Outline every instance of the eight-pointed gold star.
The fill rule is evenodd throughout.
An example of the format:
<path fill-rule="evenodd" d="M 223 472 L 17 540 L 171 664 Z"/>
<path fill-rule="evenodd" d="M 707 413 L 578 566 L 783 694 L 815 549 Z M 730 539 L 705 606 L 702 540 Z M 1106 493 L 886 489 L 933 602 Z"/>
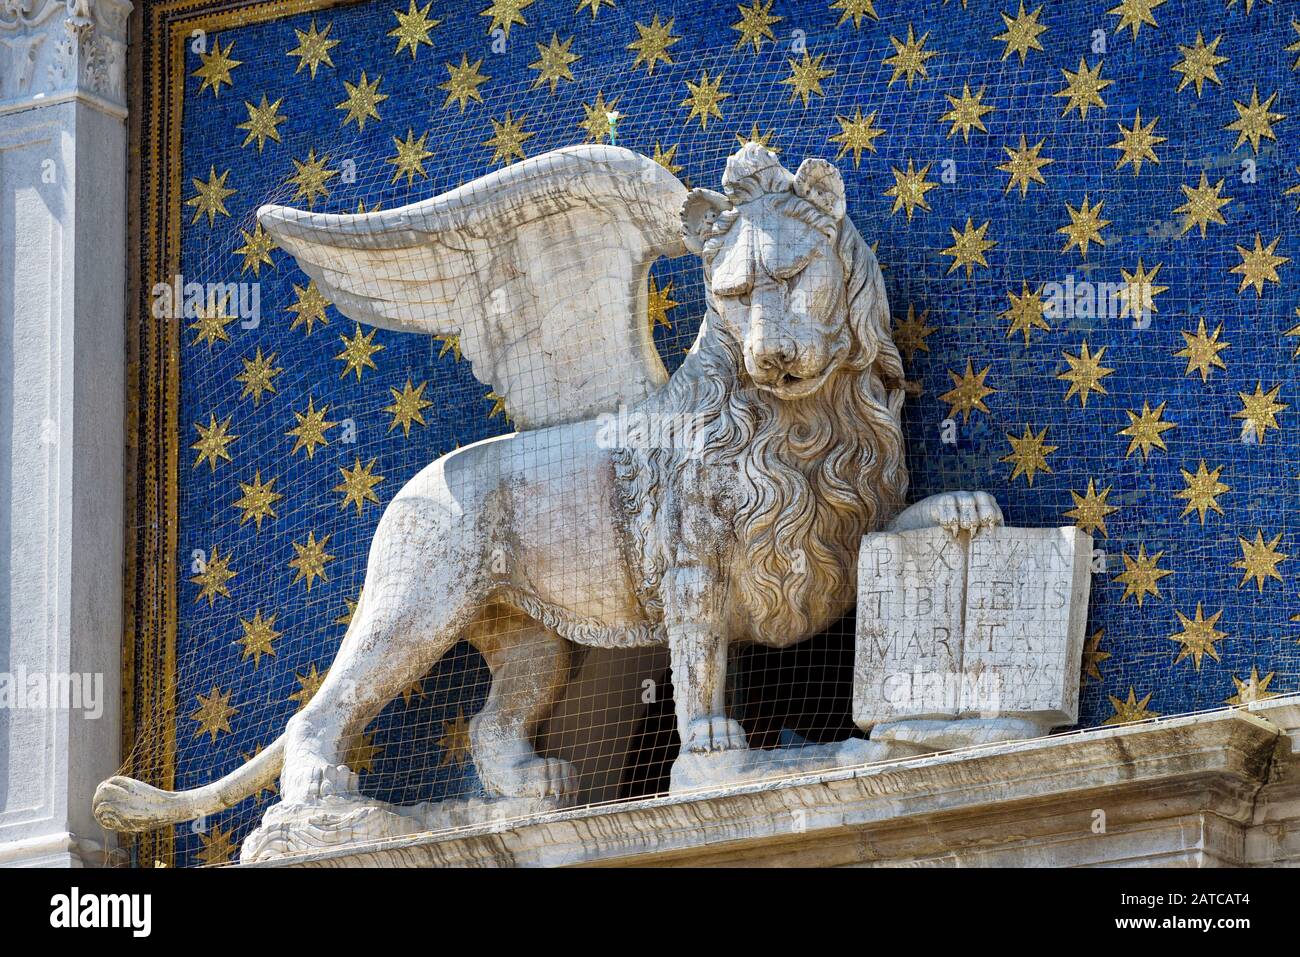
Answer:
<path fill-rule="evenodd" d="M 243 369 L 233 380 L 243 385 L 239 398 L 252 397 L 256 408 L 260 403 L 264 393 L 277 394 L 273 378 L 284 370 L 275 366 L 276 352 L 264 357 L 259 345 L 253 359 L 241 358 Z"/>
<path fill-rule="evenodd" d="M 896 183 L 884 192 L 884 196 L 893 198 L 894 202 L 891 211 L 891 215 L 901 210 L 905 211 L 907 218 L 910 224 L 915 209 L 919 208 L 925 211 L 930 211 L 930 207 L 926 199 L 926 193 L 930 190 L 938 187 L 938 183 L 927 181 L 926 176 L 931 164 L 928 163 L 919 170 L 915 170 L 914 161 L 909 159 L 906 173 L 896 167 L 890 167 Z"/>
<path fill-rule="evenodd" d="M 344 350 L 333 358 L 345 364 L 339 378 L 345 378 L 351 372 L 355 372 L 357 381 L 361 381 L 363 369 L 378 369 L 372 358 L 377 352 L 383 350 L 384 346 L 373 342 L 373 338 L 378 330 L 374 328 L 367 334 L 363 334 L 359 322 L 355 327 L 355 333 L 351 339 L 343 335 L 339 337 L 344 344 Z"/>
<path fill-rule="evenodd" d="M 1234 107 L 1238 113 L 1238 119 L 1227 125 L 1224 129 L 1239 133 L 1234 149 L 1249 141 L 1254 152 L 1258 156 L 1261 139 L 1277 140 L 1272 124 L 1285 120 L 1287 115 L 1271 111 L 1278 94 L 1277 90 L 1262 103 L 1259 101 L 1257 88 L 1253 87 L 1250 103 L 1245 105 L 1234 99 Z"/>
<path fill-rule="evenodd" d="M 859 166 L 862 151 L 876 152 L 874 140 L 885 133 L 884 129 L 875 126 L 877 111 L 872 111 L 867 117 L 863 117 L 860 107 L 855 107 L 855 116 L 851 119 L 841 115 L 834 116 L 840 127 L 840 132 L 827 138 L 830 143 L 838 144 L 840 148 L 835 158 L 839 159 L 852 150 L 855 170 Z"/>
<path fill-rule="evenodd" d="M 1119 431 L 1119 436 L 1131 438 L 1125 457 L 1131 456 L 1133 452 L 1140 449 L 1145 463 L 1153 449 L 1167 450 L 1163 437 L 1163 433 L 1176 427 L 1176 423 L 1165 421 L 1163 415 L 1167 403 L 1162 401 L 1156 409 L 1150 409 L 1149 402 L 1144 401 L 1141 415 L 1130 410 L 1125 410 L 1129 420 L 1129 425 Z"/>
<path fill-rule="evenodd" d="M 338 467 L 344 480 L 331 490 L 343 495 L 341 507 L 346 508 L 350 504 L 355 504 L 359 516 L 362 512 L 364 503 L 368 501 L 378 504 L 380 500 L 373 490 L 375 486 L 384 481 L 384 476 L 372 473 L 378 459 L 373 458 L 364 466 L 356 455 L 354 467 L 350 470 L 345 467 Z"/>
<path fill-rule="evenodd" d="M 998 242 L 984 238 L 991 222 L 987 219 L 981 226 L 975 227 L 970 216 L 960 233 L 955 227 L 950 227 L 952 245 L 940 251 L 940 255 L 951 256 L 953 260 L 946 273 L 951 273 L 961 267 L 965 266 L 967 278 L 970 279 L 976 266 L 988 267 L 984 254 L 995 246 Z"/>
<path fill-rule="evenodd" d="M 500 162 L 503 166 L 508 165 L 515 159 L 525 159 L 526 155 L 523 146 L 524 142 L 534 136 L 533 132 L 523 130 L 523 125 L 528 119 L 526 114 L 517 119 L 513 119 L 512 112 L 508 110 L 502 121 L 490 120 L 494 131 L 492 136 L 481 145 L 493 149 L 492 163 Z"/>
<path fill-rule="evenodd" d="M 232 598 L 228 582 L 239 574 L 229 567 L 233 556 L 229 552 L 224 556 L 220 555 L 218 547 L 214 545 L 209 556 L 202 564 L 200 572 L 188 580 L 200 586 L 200 591 L 195 600 L 196 604 L 206 598 L 211 608 L 217 597 Z"/>
<path fill-rule="evenodd" d="M 1067 82 L 1065 87 L 1052 96 L 1066 99 L 1066 104 L 1061 116 L 1068 116 L 1071 110 L 1077 110 L 1081 119 L 1085 119 L 1089 108 L 1094 106 L 1104 109 L 1106 105 L 1100 93 L 1114 81 L 1101 79 L 1102 60 L 1099 60 L 1095 68 L 1089 68 L 1084 57 L 1081 56 L 1077 73 L 1062 69 Z"/>
<path fill-rule="evenodd" d="M 326 25 L 324 31 L 318 32 L 314 17 L 306 34 L 295 27 L 294 31 L 299 44 L 295 49 L 288 51 L 287 55 L 299 57 L 299 62 L 295 70 L 295 75 L 305 67 L 309 67 L 311 79 L 315 80 L 318 68 L 322 64 L 334 68 L 330 53 L 331 49 L 341 42 L 328 36 L 332 28 L 332 23 Z"/>
<path fill-rule="evenodd" d="M 196 208 L 191 224 L 195 223 L 206 214 L 209 227 L 213 226 L 217 215 L 231 216 L 225 205 L 225 199 L 236 193 L 236 189 L 227 187 L 226 183 L 231 171 L 228 169 L 218 176 L 215 171 L 215 166 L 210 166 L 210 175 L 206 182 L 192 177 L 192 183 L 197 193 L 185 203 Z"/>
<path fill-rule="evenodd" d="M 228 433 L 232 416 L 227 416 L 220 424 L 216 421 L 214 413 L 210 413 L 210 423 L 206 427 L 200 422 L 193 425 L 201 438 L 190 447 L 199 453 L 194 463 L 194 468 L 206 460 L 210 463 L 210 471 L 215 472 L 219 460 L 233 461 L 228 446 L 240 436 Z"/>
<path fill-rule="evenodd" d="M 1027 283 L 1022 280 L 1022 289 L 1019 295 L 1009 289 L 1007 295 L 1010 305 L 997 317 L 1008 321 L 1007 338 L 1019 332 L 1023 334 L 1025 346 L 1029 346 L 1031 333 L 1035 328 L 1050 332 L 1050 326 L 1045 317 L 1045 305 L 1042 298 L 1043 289 L 1042 285 L 1036 290 L 1030 290 Z"/>
<path fill-rule="evenodd" d="M 891 35 L 889 39 L 896 52 L 883 60 L 883 65 L 892 67 L 893 72 L 888 85 L 890 86 L 901 77 L 906 77 L 907 88 L 911 88 L 914 78 L 919 76 L 923 80 L 928 78 L 926 63 L 930 58 L 938 54 L 938 50 L 925 50 L 924 47 L 929 35 L 929 30 L 918 40 L 914 35 L 913 26 L 909 22 L 906 42 L 902 41 Z"/>
<path fill-rule="evenodd" d="M 317 158 L 315 148 L 311 147 L 307 161 L 292 160 L 295 167 L 295 173 L 287 182 L 297 187 L 292 199 L 306 198 L 309 208 L 313 207 L 317 198 L 330 196 L 325 184 L 338 174 L 338 170 L 327 169 L 328 155 Z"/>
<path fill-rule="evenodd" d="M 442 109 L 447 109 L 453 102 L 457 102 L 462 113 L 470 100 L 483 104 L 483 97 L 478 87 L 491 79 L 479 71 L 484 59 L 480 58 L 472 64 L 468 63 L 466 54 L 462 53 L 461 63 L 458 65 L 448 62 L 444 65 L 450 77 L 437 88 L 447 93 Z"/>
<path fill-rule="evenodd" d="M 276 656 L 274 641 L 281 637 L 282 633 L 274 628 L 279 613 L 274 613 L 264 618 L 259 608 L 251 620 L 238 618 L 244 634 L 235 642 L 243 648 L 242 660 L 246 660 L 251 656 L 254 660 L 254 668 L 259 667 L 261 655 Z"/>
<path fill-rule="evenodd" d="M 1068 252 L 1073 246 L 1077 246 L 1082 257 L 1086 260 L 1088 247 L 1091 242 L 1105 247 L 1106 241 L 1101 234 L 1102 229 L 1110 225 L 1111 221 L 1102 218 L 1101 214 L 1105 203 L 1104 199 L 1099 201 L 1095 206 L 1089 206 L 1089 198 L 1086 193 L 1081 206 L 1077 209 L 1066 203 L 1068 213 L 1072 222 L 1068 225 L 1058 228 L 1057 232 L 1067 236 L 1067 242 L 1061 252 Z"/>
<path fill-rule="evenodd" d="M 263 519 L 278 517 L 274 509 L 274 503 L 285 496 L 274 490 L 275 477 L 264 483 L 260 479 L 260 469 L 255 472 L 252 483 L 238 482 L 242 495 L 231 506 L 241 511 L 240 526 L 251 520 L 255 521 L 256 528 L 260 531 Z"/>
<path fill-rule="evenodd" d="M 1194 511 L 1198 513 L 1200 524 L 1204 525 L 1206 513 L 1211 510 L 1221 515 L 1225 513 L 1217 500 L 1218 496 L 1230 491 L 1230 487 L 1219 480 L 1225 466 L 1220 465 L 1212 471 L 1208 470 L 1205 461 L 1201 458 L 1196 472 L 1192 473 L 1185 469 L 1179 468 L 1185 484 L 1184 489 L 1176 493 L 1174 497 L 1186 499 L 1187 503 L 1179 517 L 1185 517 Z"/>
<path fill-rule="evenodd" d="M 780 82 L 792 87 L 791 100 L 800 99 L 804 108 L 808 106 L 810 95 L 824 96 L 820 81 L 834 75 L 834 69 L 823 69 L 822 64 L 825 54 L 819 54 L 811 59 L 806 49 L 800 62 L 790 59 L 786 60 L 792 74 Z"/>
<path fill-rule="evenodd" d="M 1190 657 L 1194 665 L 1196 672 L 1200 670 L 1203 657 L 1208 654 L 1214 661 L 1221 661 L 1215 642 L 1225 639 L 1226 633 L 1218 630 L 1215 626 L 1222 614 L 1222 608 L 1207 619 L 1204 617 L 1202 603 L 1198 600 L 1194 618 L 1189 618 L 1175 608 L 1175 613 L 1181 625 L 1182 631 L 1168 637 L 1170 641 L 1179 642 L 1182 646 L 1175 660 L 1175 665 Z"/>
<path fill-rule="evenodd" d="M 324 566 L 337 557 L 325 551 L 330 535 L 324 535 L 320 541 L 315 540 L 314 531 L 309 530 L 308 541 L 301 544 L 295 541 L 291 543 L 296 553 L 295 557 L 288 562 L 288 567 L 297 571 L 291 584 L 306 580 L 306 589 L 309 593 L 316 577 L 325 582 L 329 581 Z"/>
<path fill-rule="evenodd" d="M 1126 569 L 1113 580 L 1126 585 L 1125 590 L 1121 598 L 1121 603 L 1132 597 L 1136 598 L 1137 605 L 1141 608 L 1145 594 L 1150 594 L 1157 598 L 1163 598 L 1158 584 L 1161 579 L 1174 573 L 1170 570 L 1159 568 L 1159 562 L 1164 554 L 1163 550 L 1148 557 L 1144 543 L 1139 543 L 1139 551 L 1137 557 L 1132 557 L 1126 552 L 1121 553 Z"/>
<path fill-rule="evenodd" d="M 1140 108 L 1136 112 L 1131 128 L 1126 129 L 1122 123 L 1117 124 L 1121 135 L 1120 140 L 1109 147 L 1121 151 L 1121 155 L 1116 164 L 1116 169 L 1120 169 L 1126 164 L 1132 164 L 1134 175 L 1139 175 L 1143 161 L 1148 160 L 1158 165 L 1159 159 L 1154 150 L 1156 146 L 1169 138 L 1155 134 L 1154 130 L 1159 119 L 1158 115 L 1143 127 Z"/>
<path fill-rule="evenodd" d="M 1019 54 L 1022 66 L 1029 52 L 1033 50 L 1043 51 L 1044 49 L 1038 37 L 1049 28 L 1038 21 L 1042 8 L 1042 3 L 1031 13 L 1026 14 L 1024 0 L 1020 0 L 1018 11 L 1014 19 L 1004 12 L 1000 14 L 1006 28 L 1005 33 L 994 35 L 993 39 L 1004 41 L 1005 48 L 1001 59 L 1005 60 L 1013 53 Z"/>
<path fill-rule="evenodd" d="M 648 75 L 653 75 L 654 64 L 659 60 L 671 66 L 674 62 L 668 51 L 670 47 L 679 41 L 682 37 L 673 35 L 674 19 L 670 18 L 666 23 L 661 23 L 657 13 L 649 25 L 633 24 L 639 35 L 638 39 L 628 44 L 627 49 L 634 51 L 637 55 L 633 63 L 633 70 L 644 62 Z"/>
<path fill-rule="evenodd" d="M 1226 369 L 1226 365 L 1219 353 L 1230 347 L 1230 343 L 1219 339 L 1224 324 L 1219 323 L 1212 335 L 1207 333 L 1206 320 L 1201 316 L 1196 334 L 1180 331 L 1186 345 L 1184 349 L 1175 352 L 1173 356 L 1188 359 L 1188 364 L 1184 374 L 1188 375 L 1198 371 L 1203 382 L 1207 381 L 1212 368 Z"/>
<path fill-rule="evenodd" d="M 1164 4 L 1167 0 L 1121 0 L 1120 4 L 1107 12 L 1108 14 L 1118 16 L 1119 22 L 1115 29 L 1116 34 L 1122 31 L 1126 26 L 1132 29 L 1132 38 L 1136 40 L 1141 26 L 1148 25 L 1155 29 L 1158 25 L 1152 13 L 1154 9 Z"/>
<path fill-rule="evenodd" d="M 485 10 L 481 12 L 480 16 L 489 17 L 491 21 L 487 28 L 486 32 L 489 36 L 499 29 L 503 31 L 503 38 L 508 40 L 510 30 L 512 25 L 528 26 L 528 21 L 522 16 L 522 11 L 532 5 L 535 0 L 492 0 L 491 5 Z M 595 8 L 593 8 L 593 18 L 595 14 Z"/>
<path fill-rule="evenodd" d="M 1015 465 L 1008 481 L 1013 481 L 1021 475 L 1025 476 L 1028 485 L 1032 487 L 1033 481 L 1037 472 L 1041 471 L 1047 474 L 1052 474 L 1052 470 L 1047 461 L 1047 456 L 1056 451 L 1059 447 L 1046 444 L 1047 427 L 1046 426 L 1035 436 L 1030 426 L 1026 422 L 1022 437 L 1017 437 L 1013 434 L 1007 434 L 1006 438 L 1013 450 L 999 461 Z"/>
<path fill-rule="evenodd" d="M 992 112 L 995 108 L 982 102 L 986 87 L 982 87 L 972 96 L 968 84 L 963 83 L 963 92 L 959 98 L 945 93 L 945 97 L 951 108 L 940 117 L 940 122 L 948 122 L 952 124 L 947 134 L 949 138 L 958 132 L 962 132 L 964 142 L 969 142 L 969 135 L 972 128 L 987 133 L 982 117 L 987 113 Z"/>
<path fill-rule="evenodd" d="M 1081 495 L 1071 489 L 1070 493 L 1075 506 L 1064 513 L 1065 517 L 1070 518 L 1081 531 L 1090 535 L 1099 531 L 1103 537 L 1109 537 L 1105 521 L 1107 516 L 1119 510 L 1118 506 L 1109 504 L 1107 500 L 1113 486 L 1108 486 L 1099 493 L 1095 490 L 1095 479 L 1090 478 L 1085 494 Z"/>
<path fill-rule="evenodd" d="M 356 122 L 359 131 L 363 131 L 367 119 L 379 120 L 378 104 L 389 98 L 388 94 L 380 93 L 378 88 L 382 82 L 382 76 L 377 76 L 373 82 L 368 81 L 366 71 L 363 69 L 357 85 L 345 80 L 344 84 L 347 95 L 345 100 L 336 105 L 336 109 L 346 111 L 341 125 L 345 126 L 350 122 Z"/>
<path fill-rule="evenodd" d="M 725 76 L 720 71 L 717 76 L 711 79 L 707 70 L 702 70 L 699 82 L 685 81 L 690 95 L 679 105 L 691 108 L 687 118 L 688 125 L 692 118 L 699 117 L 702 130 L 706 131 L 709 117 L 722 119 L 723 115 L 719 107 L 721 101 L 731 96 L 731 92 L 721 91 L 721 84 Z"/>
<path fill-rule="evenodd" d="M 1262 297 L 1265 282 L 1281 283 L 1276 267 L 1291 261 L 1289 257 L 1276 255 L 1275 251 L 1281 237 L 1277 236 L 1265 248 L 1260 233 L 1256 232 L 1253 250 L 1239 245 L 1234 246 L 1242 261 L 1228 271 L 1243 276 L 1237 294 L 1243 293 L 1249 287 L 1253 287 L 1257 294 L 1257 298 Z"/>
<path fill-rule="evenodd" d="M 1085 408 L 1089 394 L 1095 392 L 1104 395 L 1109 394 L 1100 380 L 1114 373 L 1114 369 L 1102 366 L 1101 362 L 1107 347 L 1101 347 L 1095 355 L 1091 354 L 1088 344 L 1085 340 L 1080 346 L 1080 353 L 1077 357 L 1067 352 L 1061 353 L 1069 366 L 1067 371 L 1057 375 L 1057 379 L 1069 383 L 1069 388 L 1063 400 L 1068 406 L 1068 400 L 1076 394 L 1079 398 L 1081 407 Z"/>
<path fill-rule="evenodd" d="M 316 446 L 326 446 L 330 444 L 326 436 L 327 431 L 339 423 L 327 421 L 325 417 L 329 410 L 328 403 L 319 410 L 314 409 L 314 398 L 310 396 L 306 412 L 292 411 L 298 424 L 284 434 L 295 438 L 295 442 L 291 451 L 291 455 L 300 449 L 304 449 L 309 459 L 313 458 Z"/>
<path fill-rule="evenodd" d="M 188 716 L 199 725 L 193 737 L 200 737 L 206 734 L 210 735 L 210 743 L 214 743 L 219 733 L 232 733 L 230 719 L 239 711 L 229 703 L 234 690 L 221 691 L 215 683 L 207 696 L 200 694 L 195 696 L 200 706 Z"/>
<path fill-rule="evenodd" d="M 219 97 L 222 83 L 233 86 L 232 71 L 243 63 L 235 60 L 230 56 L 235 40 L 230 41 L 223 50 L 219 38 L 214 38 L 212 51 L 199 51 L 201 66 L 191 74 L 202 79 L 198 94 L 211 87 L 215 97 Z"/>
<path fill-rule="evenodd" d="M 535 43 L 539 58 L 529 65 L 529 69 L 537 71 L 539 75 L 531 84 L 534 89 L 544 84 L 549 84 L 549 91 L 554 94 L 560 81 L 575 82 L 570 65 L 581 59 L 580 55 L 571 52 L 570 47 L 573 41 L 573 36 L 559 42 L 557 33 L 553 31 L 551 39 L 547 45 Z"/>
<path fill-rule="evenodd" d="M 1217 48 L 1224 36 L 1218 35 L 1208 46 L 1204 42 L 1202 32 L 1198 29 L 1194 46 L 1178 45 L 1179 51 L 1183 58 L 1172 66 L 1171 70 L 1183 74 L 1175 92 L 1180 92 L 1189 85 L 1194 85 L 1197 96 L 1201 96 L 1204 84 L 1207 80 L 1221 87 L 1221 81 L 1216 72 L 1216 67 L 1228 61 L 1227 57 L 1217 54 Z"/>
<path fill-rule="evenodd" d="M 1256 582 L 1258 591 L 1262 593 L 1266 580 L 1275 579 L 1281 582 L 1283 579 L 1276 566 L 1290 557 L 1276 549 L 1283 534 L 1279 532 L 1271 541 L 1265 543 L 1261 529 L 1257 529 L 1254 543 L 1238 536 L 1238 540 L 1242 553 L 1242 558 L 1232 563 L 1232 567 L 1243 571 L 1243 577 L 1236 587 L 1240 588 L 1253 578 Z"/>
<path fill-rule="evenodd" d="M 1277 402 L 1281 384 L 1276 385 L 1266 393 L 1262 389 L 1262 382 L 1258 381 L 1253 394 L 1237 392 L 1242 405 L 1241 410 L 1233 414 L 1232 418 L 1239 418 L 1243 420 L 1243 433 L 1248 433 L 1251 438 L 1262 443 L 1268 429 L 1280 429 L 1276 417 L 1279 412 L 1288 409 L 1288 404 Z"/>
<path fill-rule="evenodd" d="M 421 411 L 434 404 L 422 396 L 428 382 L 422 382 L 417 388 L 412 388 L 412 381 L 408 378 L 402 391 L 388 387 L 394 402 L 383 410 L 393 416 L 388 432 L 399 426 L 403 429 L 404 437 L 409 438 L 411 424 L 427 425 Z"/>
<path fill-rule="evenodd" d="M 412 128 L 408 127 L 408 132 L 405 141 L 394 135 L 393 140 L 397 154 L 386 159 L 384 163 L 396 166 L 391 183 L 396 183 L 403 174 L 408 177 L 408 187 L 412 186 L 415 174 L 427 179 L 428 175 L 424 167 L 424 160 L 434 156 L 433 152 L 428 150 L 425 145 L 429 134 L 427 129 L 417 141 L 414 137 Z"/>
<path fill-rule="evenodd" d="M 409 0 L 409 10 L 405 13 L 396 10 L 392 12 L 398 21 L 398 26 L 391 30 L 387 35 L 399 41 L 393 55 L 400 55 L 405 48 L 410 50 L 412 60 L 416 59 L 419 45 L 434 45 L 428 33 L 435 27 L 443 22 L 438 19 L 430 19 L 428 14 L 432 4 L 432 0 L 417 10 L 415 0 Z"/>
<path fill-rule="evenodd" d="M 731 29 L 738 31 L 741 35 L 735 46 L 738 50 L 747 44 L 751 44 L 755 53 L 760 51 L 762 42 L 766 39 L 776 41 L 771 26 L 780 21 L 783 17 L 771 15 L 770 11 L 774 0 L 770 0 L 764 5 L 761 0 L 754 0 L 749 7 L 739 3 L 737 9 L 741 19 L 737 22 L 731 25 Z"/>
<path fill-rule="evenodd" d="M 1212 187 L 1208 184 L 1207 174 L 1202 170 L 1199 186 L 1193 187 L 1180 183 L 1180 189 L 1187 201 L 1173 210 L 1175 214 L 1184 213 L 1184 221 L 1180 231 L 1181 236 L 1198 225 L 1203 239 L 1209 224 L 1227 225 L 1220 210 L 1233 200 L 1229 197 L 1220 195 L 1226 179 L 1222 178 Z"/>

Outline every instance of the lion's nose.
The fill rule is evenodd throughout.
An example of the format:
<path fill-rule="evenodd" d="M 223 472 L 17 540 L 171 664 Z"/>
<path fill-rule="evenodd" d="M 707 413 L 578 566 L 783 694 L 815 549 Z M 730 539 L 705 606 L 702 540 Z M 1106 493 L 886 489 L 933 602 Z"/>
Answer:
<path fill-rule="evenodd" d="M 765 346 L 757 358 L 758 365 L 764 372 L 777 373 L 786 371 L 798 359 L 798 350 L 794 341 L 788 338 L 782 337 Z"/>

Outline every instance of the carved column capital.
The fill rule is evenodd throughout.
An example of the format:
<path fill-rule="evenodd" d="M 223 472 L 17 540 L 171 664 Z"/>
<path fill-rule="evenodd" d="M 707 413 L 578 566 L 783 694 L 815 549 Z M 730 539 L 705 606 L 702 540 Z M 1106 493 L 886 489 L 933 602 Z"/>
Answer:
<path fill-rule="evenodd" d="M 125 78 L 127 19 L 133 7 L 129 0 L 0 0 L 0 114 L 73 99 L 82 99 L 115 116 L 126 116 Z"/>

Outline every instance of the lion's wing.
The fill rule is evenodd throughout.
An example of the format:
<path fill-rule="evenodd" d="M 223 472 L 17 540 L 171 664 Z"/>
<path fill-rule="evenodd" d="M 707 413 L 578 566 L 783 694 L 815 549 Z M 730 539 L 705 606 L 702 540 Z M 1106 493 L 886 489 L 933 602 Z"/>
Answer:
<path fill-rule="evenodd" d="M 655 258 L 683 255 L 679 214 L 687 189 L 665 169 L 644 156 L 616 147 L 584 146 L 561 149 L 510 166 L 437 197 L 394 210 L 355 215 L 320 214 L 278 206 L 262 207 L 258 219 L 343 315 L 384 329 L 459 336 L 461 352 L 471 361 L 475 377 L 498 392 L 518 428 L 536 428 L 589 417 L 638 400 L 666 381 L 647 316 L 647 275 Z"/>

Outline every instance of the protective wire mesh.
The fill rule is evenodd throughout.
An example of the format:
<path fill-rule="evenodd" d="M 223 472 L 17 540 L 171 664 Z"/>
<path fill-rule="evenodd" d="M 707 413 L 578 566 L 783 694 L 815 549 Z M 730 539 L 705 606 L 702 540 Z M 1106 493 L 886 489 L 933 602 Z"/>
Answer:
<path fill-rule="evenodd" d="M 360 777 L 334 783 L 401 806 L 566 790 L 577 804 L 662 794 L 679 747 L 673 680 L 621 499 L 608 443 L 580 425 L 457 450 L 505 433 L 529 395 L 554 412 L 612 370 L 627 389 L 645 367 L 620 339 L 572 316 L 629 316 L 650 326 L 662 365 L 676 373 L 707 309 L 698 256 L 656 262 L 646 297 L 616 250 L 635 246 L 636 203 L 571 218 L 550 208 L 583 201 L 577 174 L 548 181 L 548 227 L 512 229 L 526 208 L 480 186 L 467 203 L 493 213 L 449 242 L 399 230 L 381 216 L 552 149 L 595 140 L 650 155 L 689 186 L 718 189 L 726 159 L 751 138 L 769 145 L 792 173 L 806 156 L 834 160 L 845 181 L 848 216 L 880 257 L 909 398 L 901 413 L 912 501 L 955 488 L 991 491 L 1012 526 L 1078 525 L 1097 542 L 1080 723 L 1085 725 L 1203 709 L 1294 687 L 1297 665 L 1289 568 L 1296 533 L 1290 278 L 1296 181 L 1280 154 L 1297 79 L 1283 48 L 1297 38 L 1281 8 L 1170 1 L 1139 29 L 1102 4 L 1045 4 L 1042 13 L 999 3 L 836 4 L 759 5 L 773 32 L 743 34 L 735 4 L 527 5 L 505 34 L 475 6 L 359 4 L 200 37 L 188 51 L 182 167 L 186 203 L 179 283 L 233 283 L 184 316 L 179 423 L 195 447 L 180 469 L 175 711 L 137 715 L 137 748 L 149 750 L 174 729 L 176 788 L 207 785 L 271 743 L 318 692 L 351 716 L 382 708 L 373 721 L 344 729 L 318 704 L 321 750 Z M 840 574 L 823 605 L 846 615 L 787 649 L 733 642 L 725 696 L 752 749 L 861 737 L 850 715 L 855 581 Z M 380 212 L 358 228 L 385 247 L 336 268 L 389 304 L 331 303 L 285 250 L 264 242 L 255 213 L 264 202 L 328 213 Z M 175 833 L 175 864 L 226 863 L 278 794 L 273 786 Z M 735 612 L 734 568 L 756 556 L 733 541 L 727 512 L 726 556 L 711 596 Z M 813 241 L 807 223 L 782 214 L 771 231 L 771 255 Z M 1200 82 L 1181 83 L 1202 33 L 1226 60 Z M 705 487 L 744 512 L 756 487 L 727 483 L 724 454 Z M 1021 37 L 1035 20 L 1049 29 L 1021 52 L 999 34 Z M 721 380 L 711 366 L 704 382 L 753 391 L 746 372 Z M 368 320 L 421 325 L 442 336 L 377 329 Z M 304 56 L 328 28 L 326 59 Z M 702 460 L 682 453 L 664 479 Z"/>

